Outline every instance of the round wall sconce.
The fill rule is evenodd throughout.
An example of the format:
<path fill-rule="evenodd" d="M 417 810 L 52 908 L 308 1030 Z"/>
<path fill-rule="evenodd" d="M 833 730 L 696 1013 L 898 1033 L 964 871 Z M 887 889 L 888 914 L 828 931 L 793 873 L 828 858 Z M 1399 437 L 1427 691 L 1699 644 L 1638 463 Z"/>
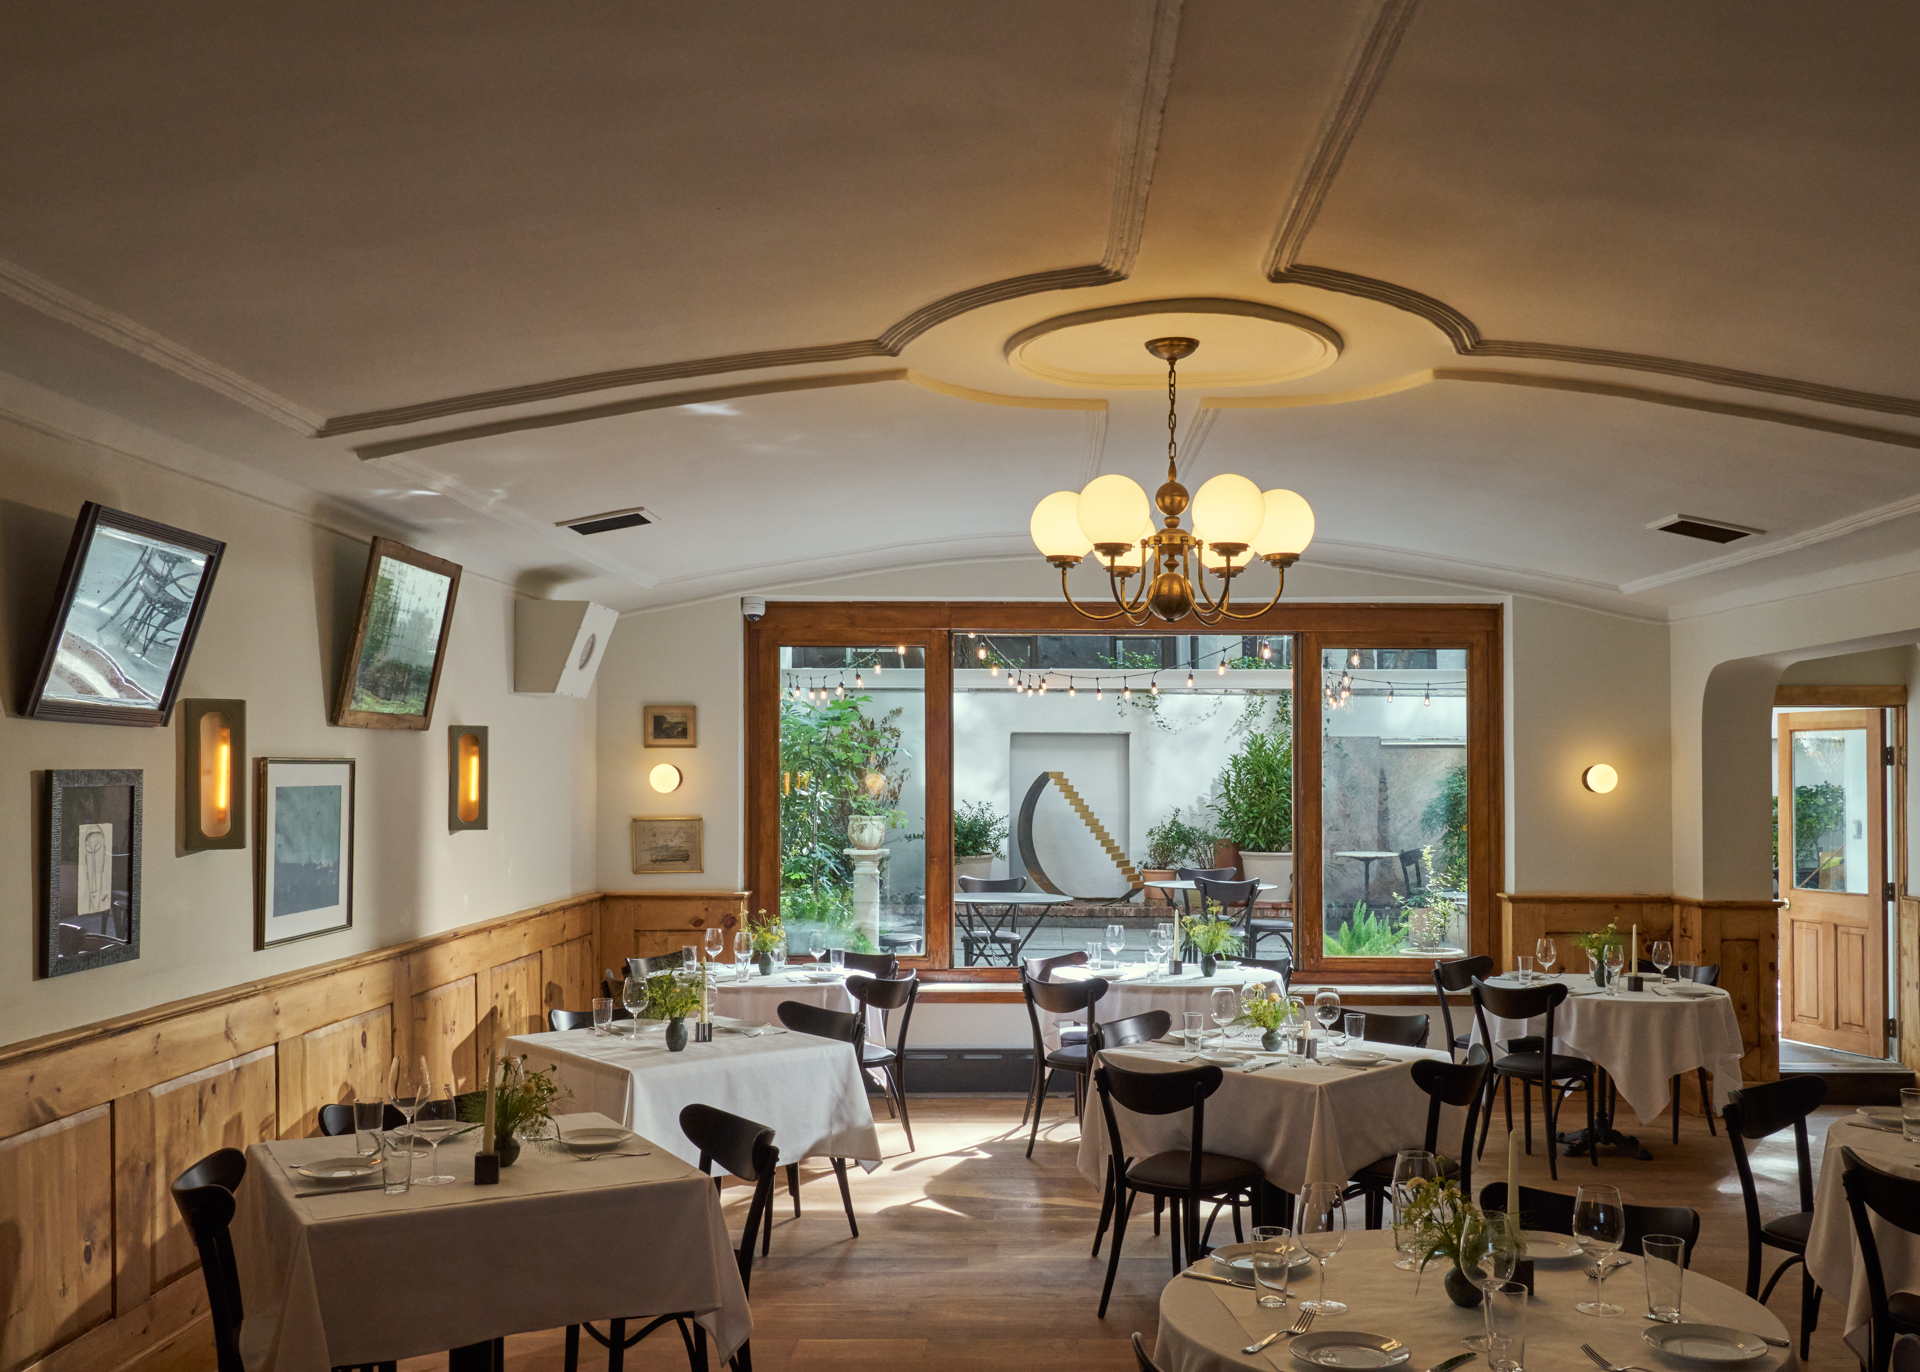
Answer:
<path fill-rule="evenodd" d="M 656 792 L 665 793 L 673 792 L 681 785 L 683 778 L 681 770 L 672 764 L 662 763 L 653 767 L 649 774 L 649 783 Z"/>
<path fill-rule="evenodd" d="M 1605 764 L 1596 764 L 1587 768 L 1582 774 L 1582 784 L 1589 791 L 1602 794 L 1612 792 L 1618 784 L 1618 774 L 1612 766 Z"/>

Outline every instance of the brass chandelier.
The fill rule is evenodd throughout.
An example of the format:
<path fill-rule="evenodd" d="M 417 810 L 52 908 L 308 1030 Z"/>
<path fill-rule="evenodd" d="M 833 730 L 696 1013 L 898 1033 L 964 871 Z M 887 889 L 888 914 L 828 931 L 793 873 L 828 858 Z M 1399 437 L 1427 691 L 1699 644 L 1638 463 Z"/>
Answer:
<path fill-rule="evenodd" d="M 1176 434 L 1177 362 L 1197 350 L 1197 339 L 1170 337 L 1150 340 L 1145 348 L 1168 365 L 1168 470 L 1153 500 L 1165 519 L 1156 530 L 1144 490 L 1130 478 L 1116 474 L 1099 476 L 1079 492 L 1063 491 L 1048 495 L 1033 509 L 1030 534 L 1046 561 L 1060 569 L 1063 594 L 1075 611 L 1094 621 L 1121 619 L 1138 627 L 1153 619 L 1174 622 L 1191 615 L 1207 624 L 1256 618 L 1276 605 L 1283 592 L 1285 572 L 1311 541 L 1316 523 L 1310 505 L 1297 493 L 1283 488 L 1264 492 L 1242 475 L 1220 474 L 1206 481 L 1192 497 L 1178 480 Z M 1066 574 L 1091 551 L 1106 565 L 1114 609 L 1099 613 L 1074 601 Z M 1230 603 L 1235 580 L 1257 557 L 1275 568 L 1279 578 L 1271 600 L 1255 610 L 1235 610 Z M 1192 504 L 1193 533 L 1181 528 L 1180 518 Z M 1217 595 L 1206 586 L 1209 572 L 1220 581 Z"/>

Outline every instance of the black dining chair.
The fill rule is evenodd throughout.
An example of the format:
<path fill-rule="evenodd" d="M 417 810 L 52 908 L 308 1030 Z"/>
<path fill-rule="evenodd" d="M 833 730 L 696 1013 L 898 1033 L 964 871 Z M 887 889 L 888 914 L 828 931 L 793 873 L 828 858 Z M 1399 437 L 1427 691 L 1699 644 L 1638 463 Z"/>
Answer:
<path fill-rule="evenodd" d="M 1920 1336 L 1912 1334 L 1902 1334 L 1895 1339 L 1891 1357 L 1891 1372 L 1920 1372 Z"/>
<path fill-rule="evenodd" d="M 899 976 L 898 958 L 890 954 L 870 954 L 847 951 L 842 953 L 844 965 L 849 971 L 858 972 L 877 979 L 893 979 Z"/>
<path fill-rule="evenodd" d="M 1116 1195 L 1108 1270 L 1097 1315 L 1104 1319 L 1120 1260 L 1126 1226 L 1135 1194 L 1163 1196 L 1171 1209 L 1169 1229 L 1173 1273 L 1177 1276 L 1187 1261 L 1203 1257 L 1198 1209 L 1204 1201 L 1234 1198 L 1236 1211 L 1242 1199 L 1253 1208 L 1255 1225 L 1262 1224 L 1261 1190 L 1264 1174 L 1258 1163 L 1205 1151 L 1205 1103 L 1220 1087 L 1225 1077 L 1219 1067 L 1210 1065 L 1169 1071 L 1135 1072 L 1106 1061 L 1093 1073 L 1109 1138 L 1111 1175 Z M 1115 1109 L 1115 1104 L 1138 1115 L 1163 1116 L 1191 1111 L 1190 1146 L 1183 1150 L 1168 1150 L 1135 1160 L 1127 1157 Z"/>
<path fill-rule="evenodd" d="M 1163 1010 L 1151 1010 L 1119 1020 L 1098 1024 L 1096 1052 L 1164 1039 L 1171 1028 L 1171 1013 Z M 1104 1170 L 1102 1209 L 1091 1254 L 1097 1258 L 1105 1234 L 1111 1222 L 1114 1199 L 1111 1164 L 1107 1163 Z M 1159 1232 L 1159 1217 L 1164 1198 L 1156 1197 L 1154 1234 Z"/>
<path fill-rule="evenodd" d="M 906 1135 L 909 1153 L 915 1148 L 904 1083 L 904 1068 L 906 1045 L 919 985 L 916 973 L 909 971 L 905 976 L 889 979 L 866 977 L 849 980 L 848 991 L 865 1010 L 877 1010 L 888 1016 L 894 1010 L 903 1010 L 902 1025 L 892 1045 L 862 1040 L 862 1061 L 863 1072 L 879 1071 L 883 1075 L 888 1107 L 891 1115 L 897 1100 L 898 1115 Z"/>
<path fill-rule="evenodd" d="M 1430 1016 L 1425 1013 L 1385 1013 L 1368 1010 L 1364 1012 L 1363 1041 L 1399 1046 L 1420 1048 L 1425 1047 L 1430 1031 Z"/>
<path fill-rule="evenodd" d="M 1240 874 L 1238 867 L 1200 869 L 1194 868 L 1175 868 L 1175 880 L 1186 882 L 1197 882 L 1201 880 L 1226 881 L 1239 880 Z M 1179 897 L 1182 913 L 1189 915 L 1193 913 L 1193 896 L 1196 892 L 1183 889 L 1175 889 L 1168 894 Z"/>
<path fill-rule="evenodd" d="M 330 1103 L 320 1107 L 318 1117 L 320 1135 L 336 1137 L 355 1134 L 354 1109 L 352 1103 Z M 405 1127 L 407 1122 L 404 1114 L 391 1104 L 384 1104 L 381 1129 L 389 1131 Z"/>
<path fill-rule="evenodd" d="M 1696 1070 L 1703 1108 L 1711 1134 L 1717 1134 L 1708 1072 L 1703 1066 Z M 1675 1075 L 1671 1083 L 1672 1142 L 1679 1143 L 1681 1075 Z M 1720 973 L 1720 966 L 1716 964 L 1697 965 L 1690 969 L 1691 979 L 1697 984 L 1717 987 Z"/>
<path fill-rule="evenodd" d="M 1817 1326 L 1821 1292 L 1805 1265 L 1815 1201 L 1807 1118 L 1825 1102 L 1829 1086 L 1822 1077 L 1807 1075 L 1756 1084 L 1731 1093 L 1724 1117 L 1740 1183 L 1748 1230 L 1747 1295 L 1765 1304 L 1785 1272 L 1798 1262 L 1802 1268 L 1800 1357 L 1807 1358 L 1811 1334 Z M 1763 1221 L 1746 1141 L 1768 1137 L 1790 1126 L 1794 1132 L 1799 1210 Z M 1763 1247 L 1772 1247 L 1788 1254 L 1760 1290 Z"/>
<path fill-rule="evenodd" d="M 1433 977 L 1450 1055 L 1466 1050 L 1472 1042 L 1472 1031 L 1456 1034 L 1448 993 L 1468 994 L 1475 980 L 1490 977 L 1494 971 L 1494 960 L 1487 956 L 1474 956 L 1434 963 Z M 1496 1051 L 1496 1045 L 1488 1044 L 1489 1053 Z"/>
<path fill-rule="evenodd" d="M 991 944 L 1010 964 L 1014 951 L 1020 946 L 1021 937 L 1015 929 L 985 929 L 977 926 L 970 912 L 962 915 L 962 939 L 965 965 L 974 965 L 980 944 Z M 1026 891 L 1027 877 L 989 878 L 962 876 L 956 880 L 962 893 L 1016 893 Z"/>
<path fill-rule="evenodd" d="M 1136 1358 L 1137 1372 L 1163 1372 L 1145 1351 L 1142 1333 L 1135 1331 L 1131 1337 L 1132 1348 Z M 1905 1368 L 1898 1368 L 1895 1372 L 1910 1372 Z"/>
<path fill-rule="evenodd" d="M 1910 1234 L 1920 1234 L 1920 1181 L 1883 1171 L 1859 1156 L 1851 1146 L 1840 1148 L 1841 1180 L 1852 1220 L 1859 1255 L 1867 1277 L 1871 1312 L 1869 1372 L 1887 1372 L 1898 1336 L 1920 1334 L 1920 1294 L 1904 1291 L 1889 1292 L 1872 1221 L 1874 1216 Z"/>
<path fill-rule="evenodd" d="M 1036 981 L 1049 981 L 1056 968 L 1088 965 L 1088 955 L 1083 949 L 1050 956 L 1028 956 L 1021 959 L 1024 976 Z M 1083 1024 L 1060 1022 L 1057 1027 L 1060 1046 L 1085 1045 L 1089 1029 Z M 1030 1089 L 1021 1123 L 1025 1125 L 1032 1107 L 1033 1096 Z"/>
<path fill-rule="evenodd" d="M 1507 1053 L 1493 1061 L 1494 1080 L 1490 1084 L 1488 1109 L 1483 1113 L 1479 1149 L 1483 1156 L 1490 1117 L 1492 1087 L 1504 1083 L 1508 1130 L 1512 1130 L 1511 1084 L 1517 1079 L 1523 1084 L 1524 1145 L 1529 1156 L 1532 1150 L 1531 1087 L 1540 1085 L 1547 1127 L 1545 1141 L 1551 1176 L 1557 1180 L 1557 1122 L 1561 1100 L 1573 1089 L 1584 1086 L 1587 1105 L 1588 1155 L 1593 1165 L 1598 1166 L 1598 1148 L 1595 1143 L 1595 1066 L 1590 1060 L 1554 1054 L 1556 1010 L 1570 992 L 1563 982 L 1515 988 L 1494 986 L 1476 978 L 1470 986 L 1481 1040 L 1493 1043 L 1486 1016 L 1525 1021 L 1544 1016 L 1544 1033 L 1536 1040 L 1538 1048 Z"/>
<path fill-rule="evenodd" d="M 1434 1155 L 1442 1178 L 1455 1180 L 1464 1195 L 1471 1195 L 1472 1152 L 1479 1112 L 1486 1101 L 1486 1088 L 1490 1073 L 1490 1058 L 1484 1045 L 1474 1045 L 1460 1064 L 1421 1059 L 1410 1067 L 1414 1082 L 1429 1098 L 1423 1150 Z M 1364 1199 L 1366 1228 L 1377 1229 L 1382 1225 L 1386 1201 L 1392 1186 L 1397 1154 L 1382 1157 L 1351 1174 L 1346 1197 L 1360 1196 Z M 1450 1159 L 1438 1150 L 1442 1107 L 1464 1108 L 1465 1116 L 1459 1157 Z"/>
<path fill-rule="evenodd" d="M 865 1017 L 863 1013 L 835 1011 L 805 1002 L 785 1001 L 778 1004 L 777 1013 L 783 1026 L 793 1031 L 851 1045 L 857 1069 L 862 1066 L 865 1042 Z M 852 1237 L 859 1236 L 849 1188 L 846 1158 L 832 1157 L 830 1162 L 836 1177 Z M 786 1179 L 796 1219 L 801 1213 L 798 1159 L 786 1164 Z M 762 1250 L 763 1255 L 770 1250 L 771 1214 L 769 1210 Z"/>
<path fill-rule="evenodd" d="M 236 1210 L 236 1194 L 248 1170 L 244 1152 L 225 1147 L 193 1164 L 171 1183 L 170 1193 L 194 1242 L 200 1258 L 214 1337 L 218 1372 L 245 1372 L 239 1345 L 244 1316 L 240 1278 L 230 1234 L 231 1223 Z M 396 1362 L 353 1365 L 350 1372 L 395 1372 Z M 333 1372 L 349 1372 L 337 1366 Z"/>
<path fill-rule="evenodd" d="M 1638 1255 L 1643 1252 L 1643 1240 L 1650 1235 L 1678 1236 L 1685 1242 L 1683 1265 L 1690 1267 L 1700 1228 L 1699 1212 L 1686 1206 L 1654 1206 L 1623 1204 L 1625 1237 L 1620 1251 Z M 1521 1186 L 1519 1190 L 1521 1219 L 1526 1228 L 1572 1236 L 1576 1196 Z M 1507 1210 L 1507 1185 L 1504 1181 L 1487 1184 L 1479 1195 L 1482 1210 Z"/>
<path fill-rule="evenodd" d="M 1038 982 L 1022 977 L 1022 990 L 1029 1017 L 1033 1046 L 1033 1071 L 1028 1090 L 1033 1114 L 1027 1156 L 1032 1156 L 1046 1095 L 1056 1073 L 1063 1071 L 1074 1074 L 1074 1110 L 1076 1120 L 1083 1115 L 1090 1064 L 1090 1042 L 1067 1044 L 1051 1051 L 1046 1048 L 1039 1012 L 1054 1014 L 1087 1013 L 1089 1037 L 1094 1019 L 1093 1008 L 1108 990 L 1109 982 L 1097 977 L 1075 982 Z"/>
<path fill-rule="evenodd" d="M 594 1025 L 593 1012 L 561 1009 L 549 1009 L 548 1016 L 550 1031 L 561 1032 L 582 1029 L 592 1029 Z"/>

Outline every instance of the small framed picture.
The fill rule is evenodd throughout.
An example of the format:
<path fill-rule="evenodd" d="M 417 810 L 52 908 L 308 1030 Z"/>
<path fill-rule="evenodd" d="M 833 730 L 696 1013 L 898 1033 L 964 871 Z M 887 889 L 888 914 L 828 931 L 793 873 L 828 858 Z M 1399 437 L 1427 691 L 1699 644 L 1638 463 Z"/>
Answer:
<path fill-rule="evenodd" d="M 45 885 L 42 974 L 50 978 L 139 957 L 143 773 L 138 770 L 53 770 L 47 774 Z"/>
<path fill-rule="evenodd" d="M 374 538 L 372 545 L 353 637 L 339 684 L 332 723 L 343 727 L 427 730 L 444 662 L 462 567 L 384 538 Z"/>
<path fill-rule="evenodd" d="M 255 823 L 256 949 L 263 949 L 352 927 L 355 762 L 351 759 L 257 758 Z"/>
<path fill-rule="evenodd" d="M 632 821 L 632 869 L 636 874 L 655 873 L 697 874 L 703 872 L 703 819 L 699 817 L 634 817 Z"/>
<path fill-rule="evenodd" d="M 643 747 L 695 747 L 697 740 L 696 724 L 697 708 L 692 705 L 643 705 Z"/>

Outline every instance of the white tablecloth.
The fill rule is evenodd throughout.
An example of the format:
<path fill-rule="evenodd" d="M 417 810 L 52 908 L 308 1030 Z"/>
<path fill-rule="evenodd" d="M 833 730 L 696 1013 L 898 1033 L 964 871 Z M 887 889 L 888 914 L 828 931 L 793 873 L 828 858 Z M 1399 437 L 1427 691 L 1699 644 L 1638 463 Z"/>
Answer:
<path fill-rule="evenodd" d="M 1150 969 L 1096 970 L 1073 966 L 1054 969 L 1051 975 L 1057 981 L 1105 977 L 1110 983 L 1107 991 L 1094 1008 L 1095 1017 L 1102 1022 L 1115 1021 L 1157 1009 L 1169 1011 L 1173 1031 L 1183 1028 L 1182 1012 L 1193 1011 L 1209 1016 L 1204 1022 L 1209 1032 L 1215 1028 L 1210 1016 L 1212 990 L 1223 985 L 1239 992 L 1244 985 L 1258 981 L 1279 988 L 1278 976 L 1261 968 L 1220 968 L 1212 979 L 1199 976 L 1197 967 L 1181 977 L 1152 979 Z M 1084 1023 L 1085 1015 L 1059 1015 L 1041 1012 L 1042 1030 L 1050 1046 L 1058 1046 L 1058 1026 L 1063 1022 Z"/>
<path fill-rule="evenodd" d="M 1313 1331 L 1359 1330 L 1397 1338 L 1410 1346 L 1406 1369 L 1426 1368 L 1463 1351 L 1459 1339 L 1484 1330 L 1483 1311 L 1456 1307 L 1445 1297 L 1438 1268 L 1419 1274 L 1394 1269 L 1391 1231 L 1352 1231 L 1327 1268 L 1328 1297 L 1348 1304 L 1349 1313 L 1316 1321 Z M 1651 1368 L 1682 1368 L 1643 1341 L 1645 1298 L 1644 1272 L 1637 1258 L 1605 1284 L 1611 1300 L 1627 1309 L 1622 1317 L 1600 1318 L 1579 1314 L 1574 1305 L 1591 1297 L 1595 1285 L 1582 1275 L 1584 1261 L 1537 1265 L 1524 1361 L 1527 1372 L 1594 1372 L 1579 1346 L 1588 1342 L 1615 1363 Z M 1240 1349 L 1297 1318 L 1297 1302 L 1280 1309 L 1259 1309 L 1252 1291 L 1176 1278 L 1161 1292 L 1155 1363 L 1166 1372 L 1300 1372 L 1285 1337 L 1251 1357 Z M 1739 1291 L 1694 1271 L 1683 1277 L 1682 1314 L 1686 1321 L 1721 1324 L 1777 1338 L 1789 1338 L 1782 1321 Z M 1793 1372 L 1799 1364 L 1793 1348 L 1769 1349 L 1764 1357 L 1742 1366 L 1757 1372 Z M 1317 1268 L 1293 1289 L 1317 1296 L 1319 1279 Z M 1484 1355 L 1461 1370 L 1485 1372 Z"/>
<path fill-rule="evenodd" d="M 1419 1058 L 1446 1061 L 1446 1055 L 1435 1051 L 1368 1045 L 1368 1049 L 1400 1060 L 1398 1065 L 1358 1070 L 1331 1065 L 1272 1066 L 1256 1073 L 1226 1067 L 1222 1087 L 1206 1102 L 1204 1147 L 1210 1152 L 1258 1162 L 1271 1184 L 1295 1194 L 1309 1181 L 1344 1181 L 1356 1170 L 1380 1158 L 1423 1145 L 1429 1098 L 1412 1080 L 1410 1063 Z M 1139 1116 L 1116 1106 L 1116 1113 L 1129 1156 L 1190 1147 L 1191 1112 L 1159 1117 Z M 1078 1169 L 1095 1186 L 1103 1185 L 1111 1152 L 1097 1095 L 1091 1098 L 1083 1120 Z M 1102 1056 L 1130 1070 L 1168 1070 L 1189 1065 L 1178 1060 L 1186 1050 L 1175 1045 L 1121 1049 Z M 1450 1107 L 1442 1112 L 1439 1149 L 1449 1156 L 1457 1149 L 1465 1118 Z"/>
<path fill-rule="evenodd" d="M 797 1001 L 845 1013 L 857 1012 L 858 1004 L 848 990 L 846 977 L 836 977 L 828 982 L 814 982 L 804 973 L 788 971 L 765 977 L 755 975 L 743 983 L 724 978 L 716 983 L 715 1014 L 775 1025 L 779 1025 L 778 1006 L 785 1001 Z M 885 1042 L 882 1012 L 868 1011 L 868 1042 L 879 1043 Z"/>
<path fill-rule="evenodd" d="M 865 1088 L 850 1045 L 792 1032 L 770 1033 L 756 1037 L 718 1031 L 711 1043 L 689 1043 L 684 1052 L 669 1053 L 660 1030 L 634 1038 L 626 1035 L 600 1036 L 587 1029 L 511 1037 L 504 1051 L 527 1054 L 529 1068 L 554 1063 L 556 1081 L 574 1094 L 566 1107 L 603 1112 L 690 1162 L 699 1156 L 679 1128 L 680 1110 L 690 1103 L 704 1103 L 772 1127 L 783 1164 L 818 1155 L 855 1159 L 872 1170 L 882 1155 Z"/>
<path fill-rule="evenodd" d="M 1870 1296 L 1842 1183 L 1840 1147 L 1849 1147 L 1874 1166 L 1909 1177 L 1920 1177 L 1920 1144 L 1906 1142 L 1900 1135 L 1857 1122 L 1858 1115 L 1834 1121 L 1827 1132 L 1817 1185 L 1814 1217 L 1806 1258 L 1807 1267 L 1823 1290 L 1828 1312 L 1837 1306 L 1845 1310 L 1844 1334 L 1862 1356 L 1867 1353 Z M 1920 1291 L 1920 1239 L 1876 1217 L 1871 1220 L 1888 1291 Z M 1764 1269 L 1770 1272 L 1777 1258 L 1769 1256 Z M 1777 1255 L 1780 1250 L 1764 1249 L 1766 1255 Z"/>
<path fill-rule="evenodd" d="M 1710 996 L 1690 998 L 1648 991 L 1611 995 L 1598 991 L 1585 973 L 1560 976 L 1574 992 L 1555 1010 L 1556 1051 L 1596 1060 L 1609 1074 L 1643 1125 L 1651 1124 L 1670 1107 L 1671 1077 L 1703 1067 L 1712 1075 L 1713 1107 L 1723 1108 L 1730 1093 L 1741 1086 L 1740 1061 L 1745 1049 L 1730 995 L 1716 987 Z M 1489 1028 L 1497 1042 L 1544 1032 L 1544 1016 L 1525 1022 L 1488 1016 Z M 1511 985 L 1505 977 L 1491 984 Z"/>
<path fill-rule="evenodd" d="M 495 1187 L 471 1184 L 474 1134 L 441 1145 L 440 1169 L 462 1180 L 391 1196 L 377 1190 L 303 1198 L 294 1193 L 314 1186 L 287 1168 L 351 1152 L 351 1138 L 285 1140 L 251 1145 L 232 1230 L 244 1304 L 243 1357 L 249 1372 L 311 1372 L 433 1353 L 510 1334 L 593 1320 L 693 1310 L 710 1332 L 721 1361 L 749 1336 L 753 1324 L 715 1188 L 710 1181 L 657 1144 L 648 1158 L 608 1159 L 589 1165 L 529 1144 Z M 608 1235 L 647 1235 L 645 1244 L 608 1243 Z M 584 1115 L 562 1123 L 606 1125 L 608 1119 Z M 415 1159 L 416 1177 L 428 1161 L 424 1153 Z"/>

